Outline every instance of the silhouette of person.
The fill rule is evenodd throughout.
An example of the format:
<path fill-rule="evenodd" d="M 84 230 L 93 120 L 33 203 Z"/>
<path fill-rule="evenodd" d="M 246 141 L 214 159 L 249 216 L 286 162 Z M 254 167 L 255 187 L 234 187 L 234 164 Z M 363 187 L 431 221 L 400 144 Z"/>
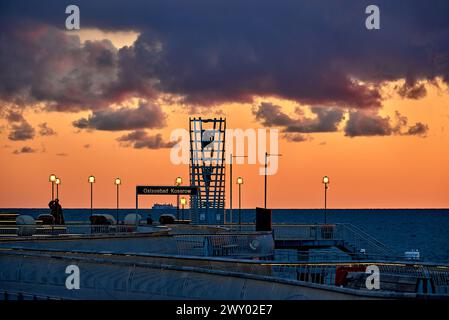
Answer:
<path fill-rule="evenodd" d="M 55 199 L 55 223 L 59 225 L 64 225 L 65 223 L 63 215 L 63 212 L 62 207 L 59 202 L 59 199 Z"/>
<path fill-rule="evenodd" d="M 59 199 L 55 199 L 55 200 L 50 201 L 49 205 L 51 214 L 54 218 L 54 223 L 58 225 L 62 225 L 65 224 L 62 208 L 59 202 Z"/>
<path fill-rule="evenodd" d="M 45 219 L 45 223 L 48 224 L 54 224 L 55 222 L 55 201 L 53 200 L 51 200 L 48 205 L 50 209 L 50 213 L 52 217 L 51 221 L 47 219 Z"/>

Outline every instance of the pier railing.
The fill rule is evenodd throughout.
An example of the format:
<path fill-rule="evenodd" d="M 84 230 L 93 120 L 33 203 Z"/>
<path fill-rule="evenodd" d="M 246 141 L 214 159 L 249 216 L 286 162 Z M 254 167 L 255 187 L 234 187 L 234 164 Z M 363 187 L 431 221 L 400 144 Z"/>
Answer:
<path fill-rule="evenodd" d="M 358 258 L 378 257 L 389 258 L 398 258 L 399 254 L 359 228 L 351 224 L 344 223 L 342 224 L 274 224 L 272 227 L 274 240 L 279 242 L 310 241 L 317 247 L 321 244 L 332 243 L 349 254 Z M 238 225 L 226 226 L 233 230 L 250 231 L 254 231 L 256 226 L 247 224 L 245 225 Z"/>
<path fill-rule="evenodd" d="M 311 257 L 301 253 L 300 245 L 307 245 L 311 248 L 315 247 L 332 246 L 341 249 L 342 253 L 323 253 L 322 257 L 313 256 L 317 260 L 322 258 L 328 260 L 332 256 L 338 261 L 364 259 L 395 260 L 404 259 L 399 254 L 359 228 L 353 225 L 345 223 L 346 224 L 274 224 L 272 233 L 275 245 L 299 246 L 297 253 L 289 254 L 283 253 L 283 257 L 276 256 L 276 259 L 292 261 L 310 261 Z M 173 226 L 171 233 L 177 238 L 179 253 L 186 253 L 191 252 L 196 255 L 244 257 L 255 251 L 249 246 L 251 242 L 249 233 L 255 233 L 255 224 L 244 224 L 240 225 L 206 226 L 192 229 L 189 225 L 177 227 Z M 155 229 L 147 225 L 94 225 L 79 223 L 70 223 L 66 225 L 16 225 L 0 226 L 0 236 L 33 235 L 90 234 L 127 233 Z"/>
<path fill-rule="evenodd" d="M 246 257 L 250 258 L 259 257 L 273 257 L 274 245 L 271 233 L 267 232 L 265 233 L 229 233 L 225 234 L 221 233 L 189 234 L 175 234 L 173 236 L 176 241 L 179 254 L 184 255 L 204 256 L 227 257 L 242 258 Z"/>
<path fill-rule="evenodd" d="M 68 224 L 64 225 L 10 225 L 4 226 L 0 225 L 0 236 L 20 236 L 43 235 L 52 235 L 75 234 L 93 234 L 116 233 L 122 233 L 133 232 L 137 229 L 136 225 L 127 225 L 123 224 L 115 225 L 102 225 L 80 224 Z"/>
<path fill-rule="evenodd" d="M 398 256 L 398 253 L 381 242 L 361 229 L 351 224 L 345 223 L 347 224 L 337 224 L 336 227 L 337 237 L 340 237 L 346 243 L 348 248 L 353 248 L 352 253 L 358 253 L 362 255 L 376 255 L 396 257 Z"/>
<path fill-rule="evenodd" d="M 407 264 L 375 261 L 377 262 L 355 262 L 350 264 L 344 263 L 330 262 L 326 264 L 320 263 L 286 264 L 279 264 L 271 265 L 273 275 L 277 277 L 333 286 L 340 286 L 363 290 L 369 290 L 366 286 L 366 279 L 371 273 L 366 272 L 368 266 L 376 266 L 379 270 L 380 290 L 387 291 L 406 292 L 424 294 L 430 294 L 449 295 L 449 267 L 445 266 L 436 266 L 421 264 Z"/>

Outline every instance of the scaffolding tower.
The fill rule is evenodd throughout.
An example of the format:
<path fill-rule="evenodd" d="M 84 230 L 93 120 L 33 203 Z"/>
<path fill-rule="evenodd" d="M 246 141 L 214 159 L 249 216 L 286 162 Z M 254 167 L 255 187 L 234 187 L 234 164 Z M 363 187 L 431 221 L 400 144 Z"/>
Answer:
<path fill-rule="evenodd" d="M 202 224 L 223 224 L 224 219 L 225 201 L 225 142 L 226 118 L 204 119 L 200 118 L 190 118 L 189 128 L 190 134 L 190 185 L 198 188 L 198 194 L 191 199 L 191 206 L 195 209 L 192 217 L 193 223 Z"/>

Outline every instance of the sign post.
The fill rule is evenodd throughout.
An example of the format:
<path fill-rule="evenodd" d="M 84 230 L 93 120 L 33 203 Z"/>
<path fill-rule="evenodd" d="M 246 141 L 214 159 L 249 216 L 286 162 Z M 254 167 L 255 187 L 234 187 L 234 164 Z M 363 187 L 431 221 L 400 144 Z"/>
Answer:
<path fill-rule="evenodd" d="M 139 195 L 173 195 L 196 196 L 198 193 L 198 187 L 192 186 L 136 186 L 136 228 L 138 224 L 137 220 L 138 208 L 138 199 Z"/>

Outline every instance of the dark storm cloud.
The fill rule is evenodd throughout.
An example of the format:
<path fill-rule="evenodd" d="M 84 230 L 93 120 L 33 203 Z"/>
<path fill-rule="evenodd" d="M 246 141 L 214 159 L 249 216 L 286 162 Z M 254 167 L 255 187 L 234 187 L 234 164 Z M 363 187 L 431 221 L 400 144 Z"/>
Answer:
<path fill-rule="evenodd" d="M 17 105 L 27 105 L 44 102 L 47 110 L 63 111 L 100 110 L 106 108 L 111 104 L 120 102 L 134 96 L 153 97 L 151 86 L 152 80 L 150 76 L 143 77 L 135 71 L 136 66 L 129 62 L 128 54 L 124 48 L 122 53 L 116 49 L 109 40 L 95 41 L 88 41 L 81 45 L 79 38 L 52 27 L 36 22 L 35 25 L 16 23 L 0 35 L 0 99 Z"/>
<path fill-rule="evenodd" d="M 304 118 L 300 121 L 296 121 L 287 127 L 286 130 L 288 132 L 300 132 L 304 133 L 319 132 L 334 132 L 338 130 L 338 125 L 343 119 L 344 112 L 341 108 L 319 107 L 311 107 L 311 111 L 317 116 L 312 119 Z"/>
<path fill-rule="evenodd" d="M 447 17 L 449 2 L 442 0 L 428 2 L 416 0 L 404 1 L 379 0 L 375 2 L 381 9 L 381 31 L 368 31 L 365 27 L 365 8 L 371 1 L 273 1 L 255 0 L 235 1 L 183 0 L 137 1 L 92 1 L 76 1 L 81 10 L 81 28 L 95 27 L 107 30 L 136 30 L 142 33 L 134 46 L 115 52 L 108 43 L 100 43 L 81 49 L 75 44 L 54 33 L 39 38 L 37 42 L 24 38 L 19 33 L 7 32 L 3 39 L 1 66 L 7 69 L 1 80 L 3 97 L 17 97 L 19 93 L 28 92 L 33 99 L 53 101 L 55 109 L 98 108 L 111 101 L 132 94 L 146 97 L 154 93 L 154 87 L 163 92 L 178 94 L 187 102 L 206 105 L 231 101 L 250 101 L 254 95 L 283 97 L 308 104 L 360 108 L 381 107 L 381 98 L 377 85 L 383 81 L 407 78 L 425 80 L 440 76 L 449 81 L 449 21 Z M 65 3 L 57 1 L 31 2 L 3 2 L 0 17 L 2 28 L 10 32 L 11 21 L 20 21 L 36 30 L 33 19 L 63 29 Z M 68 56 L 78 68 L 63 72 L 58 67 L 48 77 L 47 72 L 57 65 L 62 56 Z M 423 89 L 406 95 L 413 98 L 423 96 Z M 33 75 L 25 70 L 35 70 L 37 74 Z M 12 72 L 19 67 L 23 72 Z"/>
<path fill-rule="evenodd" d="M 8 136 L 8 139 L 15 141 L 21 141 L 33 139 L 35 135 L 35 130 L 29 123 L 24 120 L 25 121 L 23 121 L 19 123 L 13 123 L 11 126 L 10 132 Z"/>
<path fill-rule="evenodd" d="M 253 113 L 258 121 L 259 121 L 265 126 L 274 126 L 283 127 L 285 132 L 298 133 L 334 132 L 338 130 L 338 125 L 343 119 L 344 110 L 336 107 L 311 107 L 311 112 L 316 116 L 313 118 L 309 118 L 305 117 L 301 108 L 295 108 L 296 117 L 292 117 L 283 112 L 280 106 L 270 103 L 263 102 L 257 108 L 253 109 Z"/>
<path fill-rule="evenodd" d="M 170 148 L 174 146 L 177 142 L 168 142 L 164 141 L 161 134 L 158 134 L 150 136 L 146 131 L 142 130 L 136 130 L 126 135 L 120 136 L 122 137 L 117 138 L 121 145 L 127 147 L 132 147 L 136 149 L 143 149 L 141 148 L 153 149 Z"/>
<path fill-rule="evenodd" d="M 272 103 L 262 102 L 257 109 L 253 109 L 253 113 L 258 121 L 259 121 L 265 126 L 271 127 L 272 126 L 289 126 L 295 121 L 288 115 L 283 112 L 281 107 Z"/>
<path fill-rule="evenodd" d="M 137 108 L 127 108 L 125 107 L 114 110 L 110 109 L 95 111 L 87 118 L 82 118 L 73 122 L 74 126 L 80 129 L 91 129 L 112 131 L 127 130 L 150 128 L 161 128 L 165 125 L 166 119 L 166 115 L 159 106 L 151 103 L 141 102 Z"/>
<path fill-rule="evenodd" d="M 349 119 L 346 124 L 345 129 L 345 135 L 350 137 L 361 136 L 387 136 L 392 135 L 393 129 L 390 123 L 390 118 L 384 118 L 379 115 L 375 113 L 368 113 L 361 111 L 354 111 L 349 113 Z"/>
<path fill-rule="evenodd" d="M 401 97 L 411 99 L 419 99 L 423 97 L 427 94 L 427 91 L 424 84 L 422 83 L 417 83 L 406 81 L 401 87 L 397 88 L 397 91 Z"/>
<path fill-rule="evenodd" d="M 417 135 L 424 136 L 428 130 L 428 126 L 419 122 L 412 126 L 408 127 L 408 118 L 396 111 L 394 120 L 389 117 L 383 117 L 375 112 L 369 111 L 359 110 L 349 112 L 349 118 L 344 129 L 345 135 L 350 137 L 363 136 L 379 136 L 402 135 Z"/>
<path fill-rule="evenodd" d="M 13 154 L 23 154 L 36 153 L 36 150 L 28 146 L 25 146 L 20 149 L 16 150 L 13 151 Z"/>

